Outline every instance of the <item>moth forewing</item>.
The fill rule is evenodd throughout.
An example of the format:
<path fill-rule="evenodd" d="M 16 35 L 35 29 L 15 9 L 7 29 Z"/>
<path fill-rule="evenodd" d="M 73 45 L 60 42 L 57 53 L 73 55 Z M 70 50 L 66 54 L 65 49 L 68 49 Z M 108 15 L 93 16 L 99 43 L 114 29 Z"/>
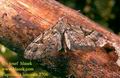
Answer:
<path fill-rule="evenodd" d="M 77 44 L 80 40 L 84 38 L 84 34 L 78 29 L 70 27 L 70 28 L 66 30 L 64 34 L 65 40 L 66 46 L 67 44 L 68 49 L 74 51 Z"/>
<path fill-rule="evenodd" d="M 88 37 L 92 40 L 96 41 L 101 37 L 102 37 L 104 36 L 100 33 L 96 31 L 93 31 L 92 33 L 85 37 Z"/>
<path fill-rule="evenodd" d="M 25 51 L 24 57 L 27 59 L 39 59 L 43 58 L 47 55 L 48 55 L 53 52 L 58 51 L 62 48 L 61 41 L 61 36 L 59 32 L 55 29 L 49 29 L 51 30 L 47 30 L 47 31 L 43 33 L 44 34 L 39 36 L 29 45 L 28 46 Z"/>
<path fill-rule="evenodd" d="M 54 29 L 49 36 L 50 37 L 48 37 L 44 39 L 44 43 L 46 46 L 46 51 L 57 51 L 61 49 L 62 48 L 61 41 L 61 36 L 59 32 L 55 29 Z M 45 38 L 47 36 L 46 34 Z"/>
<path fill-rule="evenodd" d="M 37 59 L 36 52 L 37 54 L 38 50 L 39 47 L 41 47 L 42 49 L 43 45 L 44 44 L 38 44 L 33 42 L 29 45 L 28 46 L 25 51 L 24 56 L 26 59 Z M 42 54 L 42 52 L 39 52 L 40 53 Z"/>

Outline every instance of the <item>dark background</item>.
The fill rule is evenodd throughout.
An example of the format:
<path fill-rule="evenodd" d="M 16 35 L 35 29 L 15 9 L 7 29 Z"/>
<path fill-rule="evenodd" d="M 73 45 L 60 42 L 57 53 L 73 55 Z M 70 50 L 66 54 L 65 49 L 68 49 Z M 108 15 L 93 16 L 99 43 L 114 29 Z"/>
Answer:
<path fill-rule="evenodd" d="M 111 31 L 112 31 L 117 34 L 120 34 L 120 0 L 56 0 L 67 6 L 77 10 L 80 10 L 80 12 L 88 17 L 93 20 L 107 28 Z"/>

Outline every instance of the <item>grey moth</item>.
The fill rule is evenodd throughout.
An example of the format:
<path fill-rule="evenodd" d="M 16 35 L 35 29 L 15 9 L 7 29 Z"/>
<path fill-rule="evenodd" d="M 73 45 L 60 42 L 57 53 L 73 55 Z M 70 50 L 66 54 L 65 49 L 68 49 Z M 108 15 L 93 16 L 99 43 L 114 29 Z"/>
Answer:
<path fill-rule="evenodd" d="M 105 40 L 103 36 L 103 35 L 96 31 L 89 29 L 86 28 L 82 26 L 77 25 L 79 26 L 72 25 L 63 19 L 62 19 L 58 21 L 56 25 L 51 28 L 47 30 L 41 34 L 35 39 L 31 42 L 25 50 L 24 57 L 28 59 L 39 59 L 47 57 L 51 55 L 53 51 L 54 52 L 61 52 L 61 51 L 63 52 L 80 50 L 84 52 L 84 51 L 95 50 L 93 49 L 97 46 L 99 46 L 101 45 L 97 43 L 101 43 L 101 40 Z"/>

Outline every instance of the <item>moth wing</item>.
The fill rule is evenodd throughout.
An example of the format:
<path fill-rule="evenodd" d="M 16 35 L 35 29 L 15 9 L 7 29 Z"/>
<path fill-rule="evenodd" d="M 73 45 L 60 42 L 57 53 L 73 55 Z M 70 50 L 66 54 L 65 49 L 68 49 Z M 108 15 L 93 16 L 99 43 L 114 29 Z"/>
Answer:
<path fill-rule="evenodd" d="M 56 30 L 50 30 L 46 31 L 43 35 L 38 36 L 30 45 L 29 44 L 25 51 L 24 56 L 26 59 L 40 59 L 47 56 L 48 55 L 52 52 L 58 51 L 62 48 L 61 43 L 61 37 L 60 33 Z"/>
<path fill-rule="evenodd" d="M 67 29 L 64 34 L 66 44 L 69 50 L 73 51 L 78 50 L 82 50 L 93 49 L 93 48 L 95 45 L 93 41 L 89 38 L 85 37 L 84 33 L 81 29 L 71 28 L 69 29 Z"/>

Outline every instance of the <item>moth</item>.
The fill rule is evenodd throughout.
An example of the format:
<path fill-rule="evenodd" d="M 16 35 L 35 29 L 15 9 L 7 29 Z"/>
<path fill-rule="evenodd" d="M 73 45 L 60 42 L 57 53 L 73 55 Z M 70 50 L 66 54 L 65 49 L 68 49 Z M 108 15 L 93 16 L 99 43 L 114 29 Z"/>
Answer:
<path fill-rule="evenodd" d="M 72 25 L 65 20 L 63 19 L 62 19 L 58 21 L 56 25 L 51 28 L 47 30 L 41 34 L 35 39 L 31 42 L 25 50 L 24 57 L 28 59 L 31 59 L 36 60 L 34 59 L 39 59 L 51 56 L 52 53 L 55 52 L 66 52 L 70 51 L 73 52 L 77 50 L 80 50 L 84 52 L 85 51 L 94 50 L 95 47 L 100 46 L 101 40 L 103 39 L 103 35 L 98 32 L 94 30 L 88 29 L 82 26 L 77 25 L 79 26 Z"/>

